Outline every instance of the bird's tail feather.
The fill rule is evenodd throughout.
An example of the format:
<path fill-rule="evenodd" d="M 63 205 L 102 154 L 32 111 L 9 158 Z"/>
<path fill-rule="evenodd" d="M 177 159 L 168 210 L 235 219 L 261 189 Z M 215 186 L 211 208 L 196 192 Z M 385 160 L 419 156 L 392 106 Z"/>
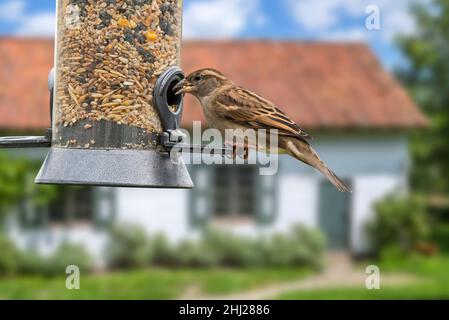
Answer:
<path fill-rule="evenodd" d="M 330 170 L 327 166 L 320 158 L 310 145 L 307 144 L 305 152 L 301 152 L 298 147 L 294 143 L 290 142 L 287 144 L 289 153 L 294 157 L 303 162 L 310 165 L 320 171 L 339 191 L 344 192 L 353 192 L 332 170 Z"/>
<path fill-rule="evenodd" d="M 318 168 L 328 179 L 340 192 L 347 192 L 352 193 L 352 190 L 331 170 L 329 168 L 325 167 L 322 171 L 320 168 Z"/>

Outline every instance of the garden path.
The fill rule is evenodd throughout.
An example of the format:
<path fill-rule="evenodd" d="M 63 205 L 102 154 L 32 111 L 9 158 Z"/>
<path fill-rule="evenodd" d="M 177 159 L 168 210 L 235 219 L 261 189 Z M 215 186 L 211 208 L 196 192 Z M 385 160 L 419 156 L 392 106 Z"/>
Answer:
<path fill-rule="evenodd" d="M 326 268 L 322 273 L 303 279 L 286 283 L 271 284 L 267 286 L 244 292 L 227 295 L 213 296 L 202 294 L 199 288 L 195 287 L 191 287 L 187 289 L 181 299 L 188 300 L 258 300 L 267 299 L 279 296 L 285 293 L 297 291 L 306 291 L 322 289 L 347 288 L 366 288 L 365 283 L 369 275 L 365 273 L 364 269 L 355 266 L 347 253 L 329 253 L 326 258 Z M 389 273 L 385 275 L 381 274 L 381 288 L 384 286 L 399 286 L 412 283 L 418 280 L 416 277 L 405 274 L 397 274 Z"/>

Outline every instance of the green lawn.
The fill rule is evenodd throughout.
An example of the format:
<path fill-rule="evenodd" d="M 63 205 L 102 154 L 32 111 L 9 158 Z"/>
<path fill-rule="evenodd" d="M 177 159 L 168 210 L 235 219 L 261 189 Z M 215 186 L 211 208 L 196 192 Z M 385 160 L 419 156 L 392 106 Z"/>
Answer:
<path fill-rule="evenodd" d="M 55 278 L 33 277 L 0 279 L 0 299 L 175 299 L 183 296 L 187 289 L 195 288 L 201 295 L 227 294 L 240 292 L 264 286 L 269 284 L 287 282 L 304 278 L 313 272 L 302 269 L 260 269 L 238 270 L 180 270 L 150 269 L 145 270 L 81 276 L 81 291 L 70 291 L 65 288 L 65 277 Z M 389 272 L 415 274 L 419 280 L 415 284 L 398 287 L 384 287 L 380 290 L 371 291 L 362 288 L 317 290 L 286 293 L 274 298 L 283 299 L 440 299 L 449 299 L 449 257 L 436 257 L 429 259 L 413 259 L 406 261 L 384 263 L 380 264 L 381 272 L 385 274 Z"/>
<path fill-rule="evenodd" d="M 381 272 L 399 272 L 413 274 L 417 276 L 420 280 L 415 284 L 396 287 L 387 286 L 378 290 L 368 290 L 363 288 L 345 289 L 334 289 L 285 293 L 276 298 L 281 299 L 295 300 L 298 299 L 449 299 L 449 257 L 437 257 L 433 258 L 417 258 L 406 261 L 398 262 L 392 262 L 380 264 Z"/>
<path fill-rule="evenodd" d="M 81 290 L 70 291 L 65 288 L 65 278 L 51 278 L 35 277 L 0 279 L 0 299 L 175 299 L 183 295 L 188 288 L 194 287 L 204 294 L 225 294 L 243 291 L 255 288 L 262 285 L 300 279 L 312 273 L 303 269 L 255 269 L 238 271 L 234 270 L 174 270 L 148 269 L 148 270 L 81 276 Z"/>

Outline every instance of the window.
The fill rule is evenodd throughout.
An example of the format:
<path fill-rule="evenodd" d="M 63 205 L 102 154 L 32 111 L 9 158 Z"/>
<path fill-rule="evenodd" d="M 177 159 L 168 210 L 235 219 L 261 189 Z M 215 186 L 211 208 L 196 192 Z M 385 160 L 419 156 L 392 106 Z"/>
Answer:
<path fill-rule="evenodd" d="M 239 222 L 253 221 L 261 225 L 269 225 L 275 220 L 277 209 L 277 180 L 276 176 L 263 176 L 259 175 L 259 167 L 256 165 L 218 165 L 214 166 L 191 166 L 190 171 L 196 187 L 190 193 L 190 224 L 195 228 L 200 228 L 205 226 L 213 220 L 220 222 L 222 221 Z"/>
<path fill-rule="evenodd" d="M 51 224 L 86 223 L 94 221 L 94 204 L 93 187 L 61 187 L 57 198 L 49 205 L 48 222 Z"/>
<path fill-rule="evenodd" d="M 22 206 L 20 221 L 22 226 L 26 228 L 40 228 L 48 226 L 85 224 L 106 224 L 114 217 L 113 194 L 112 188 L 97 188 L 85 186 L 61 186 L 58 189 L 56 198 L 45 206 L 37 206 L 32 204 L 31 201 L 25 201 Z"/>
<path fill-rule="evenodd" d="M 256 171 L 257 167 L 245 165 L 237 166 L 228 166 L 224 165 L 214 167 L 214 182 L 213 197 L 213 212 L 216 217 L 221 218 L 254 218 L 256 213 L 255 199 L 256 195 L 256 188 L 255 184 L 256 180 Z"/>

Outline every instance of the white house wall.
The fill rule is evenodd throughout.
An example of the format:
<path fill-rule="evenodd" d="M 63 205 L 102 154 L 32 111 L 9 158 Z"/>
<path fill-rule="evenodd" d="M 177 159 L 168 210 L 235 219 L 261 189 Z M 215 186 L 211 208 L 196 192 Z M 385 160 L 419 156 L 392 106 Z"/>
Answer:
<path fill-rule="evenodd" d="M 292 225 L 299 224 L 314 228 L 318 227 L 318 215 L 316 214 L 318 206 L 318 183 L 319 179 L 311 175 L 286 175 L 285 178 L 279 179 L 279 192 L 280 198 L 278 202 L 278 215 L 274 227 L 275 231 L 281 231 L 288 230 Z"/>
<path fill-rule="evenodd" d="M 391 192 L 403 192 L 407 191 L 408 174 L 410 162 L 407 139 L 404 134 L 380 134 L 378 135 L 362 135 L 349 137 L 337 136 L 325 136 L 317 137 L 313 145 L 326 163 L 341 177 L 350 181 L 353 189 L 350 217 L 351 224 L 350 233 L 350 245 L 352 252 L 356 254 L 365 252 L 370 248 L 365 226 L 374 216 L 374 204 Z M 318 226 L 319 202 L 319 184 L 323 177 L 315 171 L 288 158 L 282 161 L 281 174 L 282 172 L 279 213 L 279 220 L 276 225 L 291 224 L 298 222 L 313 226 Z"/>
<path fill-rule="evenodd" d="M 322 157 L 341 177 L 350 181 L 353 189 L 350 212 L 350 248 L 355 253 L 361 253 L 370 248 L 365 230 L 366 225 L 373 216 L 373 205 L 388 194 L 397 190 L 403 193 L 407 188 L 407 179 L 409 163 L 407 140 L 405 136 L 401 134 L 381 135 L 376 136 L 364 135 L 355 137 L 327 136 L 319 137 L 313 144 Z M 324 178 L 316 171 L 286 156 L 280 156 L 280 170 L 277 178 L 278 182 L 279 194 L 277 205 L 277 214 L 275 222 L 267 228 L 259 226 L 255 223 L 228 227 L 241 234 L 253 235 L 262 232 L 280 232 L 288 230 L 292 225 L 301 224 L 312 227 L 319 227 L 319 185 Z"/>
<path fill-rule="evenodd" d="M 117 212 L 117 223 L 126 223 L 138 225 L 144 228 L 147 232 L 152 233 L 163 232 L 171 239 L 176 241 L 187 236 L 189 232 L 188 201 L 188 191 L 184 190 L 144 189 L 121 189 L 116 189 L 116 194 L 118 207 Z"/>
<path fill-rule="evenodd" d="M 398 189 L 403 191 L 407 189 L 407 178 L 409 163 L 406 135 L 397 134 L 357 135 L 352 136 L 324 135 L 315 139 L 313 145 L 321 156 L 338 175 L 351 180 L 353 189 L 351 215 L 351 247 L 356 252 L 366 250 L 368 244 L 364 230 L 366 224 L 373 215 L 373 204 L 390 192 Z M 189 199 L 191 191 L 183 190 L 143 189 L 115 189 L 117 209 L 116 222 L 139 225 L 151 233 L 164 232 L 171 240 L 179 240 L 192 234 L 193 229 L 189 222 Z M 284 231 L 296 224 L 302 224 L 313 227 L 318 227 L 319 194 L 319 186 L 322 176 L 314 170 L 286 156 L 281 156 L 279 173 L 276 178 L 278 184 L 277 215 L 273 225 L 263 227 L 256 224 L 245 224 L 232 227 L 235 231 L 246 234 L 256 234 L 262 232 L 273 232 Z M 42 232 L 17 232 L 14 237 L 23 247 L 34 241 L 47 252 L 59 242 L 66 239 L 87 244 L 86 247 L 96 255 L 105 244 L 105 237 L 91 225 L 91 227 L 54 230 L 46 230 Z"/>
<path fill-rule="evenodd" d="M 356 176 L 353 183 L 355 192 L 354 192 L 352 204 L 351 229 L 351 249 L 355 254 L 367 252 L 370 248 L 369 241 L 366 230 L 366 226 L 374 218 L 374 211 L 373 204 L 383 199 L 385 195 L 396 191 L 401 192 L 407 187 L 404 184 L 404 180 L 402 175 L 378 175 L 372 176 L 368 175 L 364 176 Z"/>
<path fill-rule="evenodd" d="M 92 225 L 86 225 L 73 227 L 53 227 L 44 229 L 28 230 L 23 230 L 16 224 L 13 221 L 9 229 L 9 235 L 16 245 L 23 250 L 31 250 L 45 256 L 48 256 L 54 253 L 62 243 L 66 242 L 81 245 L 88 250 L 92 257 L 95 257 L 95 262 L 99 268 L 103 265 L 105 259 L 102 259 L 105 247 L 108 242 L 107 232 L 98 230 Z"/>

